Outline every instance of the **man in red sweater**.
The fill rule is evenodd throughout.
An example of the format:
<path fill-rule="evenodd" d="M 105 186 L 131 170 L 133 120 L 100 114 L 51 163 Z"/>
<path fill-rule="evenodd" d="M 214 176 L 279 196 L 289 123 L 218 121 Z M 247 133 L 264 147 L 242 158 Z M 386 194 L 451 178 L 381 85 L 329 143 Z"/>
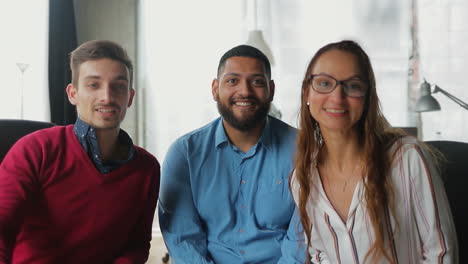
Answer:
<path fill-rule="evenodd" d="M 127 133 L 119 128 L 127 109 L 131 106 L 135 91 L 131 87 L 133 71 L 132 64 L 125 51 L 118 44 L 108 41 L 89 41 L 71 53 L 72 82 L 66 89 L 70 102 L 77 107 L 78 118 L 75 125 L 59 126 L 38 131 L 20 139 L 11 149 L 0 166 L 0 263 L 56 263 L 60 264 L 75 263 L 145 263 L 149 253 L 152 225 L 159 187 L 160 166 L 154 156 L 133 144 Z"/>

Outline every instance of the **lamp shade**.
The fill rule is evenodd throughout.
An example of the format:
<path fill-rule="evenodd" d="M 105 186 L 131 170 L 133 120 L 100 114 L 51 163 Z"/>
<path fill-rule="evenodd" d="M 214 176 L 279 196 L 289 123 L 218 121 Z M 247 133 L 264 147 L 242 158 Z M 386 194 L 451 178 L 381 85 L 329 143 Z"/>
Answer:
<path fill-rule="evenodd" d="M 250 31 L 249 32 L 248 39 L 246 43 L 247 44 L 256 48 L 263 52 L 267 57 L 269 60 L 271 65 L 274 65 L 274 58 L 271 50 L 264 39 L 262 30 L 252 30 Z"/>
<path fill-rule="evenodd" d="M 420 112 L 437 111 L 441 109 L 440 105 L 437 101 L 431 94 L 423 96 L 417 101 L 415 109 L 416 112 Z"/>
<path fill-rule="evenodd" d="M 415 111 L 417 112 L 421 112 L 436 111 L 441 110 L 440 105 L 437 101 L 431 94 L 431 87 L 429 83 L 425 80 L 424 81 L 421 85 L 420 90 L 421 88 L 421 96 L 417 102 L 415 107 Z"/>

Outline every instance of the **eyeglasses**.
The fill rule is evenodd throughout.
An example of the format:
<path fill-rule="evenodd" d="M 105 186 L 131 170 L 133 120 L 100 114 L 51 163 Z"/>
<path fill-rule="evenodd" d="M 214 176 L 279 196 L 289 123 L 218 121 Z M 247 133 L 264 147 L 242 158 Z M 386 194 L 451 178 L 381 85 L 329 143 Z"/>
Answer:
<path fill-rule="evenodd" d="M 367 84 L 362 80 L 355 77 L 346 80 L 340 81 L 337 80 L 333 77 L 329 75 L 325 74 L 318 74 L 316 75 L 311 75 L 309 81 L 311 83 L 312 87 L 315 91 L 319 93 L 326 94 L 330 93 L 335 90 L 335 89 L 339 83 L 342 87 L 344 92 L 347 96 L 357 98 L 364 97 L 367 91 Z"/>

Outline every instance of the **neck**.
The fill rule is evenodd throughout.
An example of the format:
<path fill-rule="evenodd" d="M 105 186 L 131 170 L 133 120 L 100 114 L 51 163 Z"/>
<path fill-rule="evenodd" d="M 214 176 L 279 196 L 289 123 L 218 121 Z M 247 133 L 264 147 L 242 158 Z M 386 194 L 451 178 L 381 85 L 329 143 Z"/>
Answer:
<path fill-rule="evenodd" d="M 109 160 L 116 159 L 121 159 L 122 155 L 122 147 L 118 141 L 118 136 L 121 129 L 96 129 L 96 134 L 98 143 L 102 158 L 104 162 Z"/>
<path fill-rule="evenodd" d="M 340 172 L 349 171 L 349 169 L 356 167 L 357 161 L 361 160 L 362 152 L 361 154 L 362 149 L 359 145 L 358 136 L 357 131 L 353 130 L 353 131 L 346 133 L 332 133 L 322 132 L 322 136 L 324 140 L 324 146 L 323 151 L 320 158 L 320 163 L 325 164 L 334 168 Z"/>
<path fill-rule="evenodd" d="M 265 124 L 265 120 L 252 129 L 246 131 L 242 131 L 237 129 L 233 127 L 227 122 L 223 118 L 223 125 L 226 133 L 231 143 L 245 153 L 247 153 L 258 141 L 262 134 Z"/>

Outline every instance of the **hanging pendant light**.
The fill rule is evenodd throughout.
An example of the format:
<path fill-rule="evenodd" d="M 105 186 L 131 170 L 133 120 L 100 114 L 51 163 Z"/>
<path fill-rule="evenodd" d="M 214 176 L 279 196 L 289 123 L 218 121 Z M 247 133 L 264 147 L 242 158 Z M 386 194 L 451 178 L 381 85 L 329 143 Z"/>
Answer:
<path fill-rule="evenodd" d="M 253 0 L 253 11 L 254 25 L 254 29 L 249 31 L 248 38 L 246 44 L 257 48 L 263 52 L 268 58 L 270 62 L 271 65 L 274 65 L 274 58 L 271 50 L 265 40 L 263 34 L 263 32 L 257 28 L 257 0 Z"/>

